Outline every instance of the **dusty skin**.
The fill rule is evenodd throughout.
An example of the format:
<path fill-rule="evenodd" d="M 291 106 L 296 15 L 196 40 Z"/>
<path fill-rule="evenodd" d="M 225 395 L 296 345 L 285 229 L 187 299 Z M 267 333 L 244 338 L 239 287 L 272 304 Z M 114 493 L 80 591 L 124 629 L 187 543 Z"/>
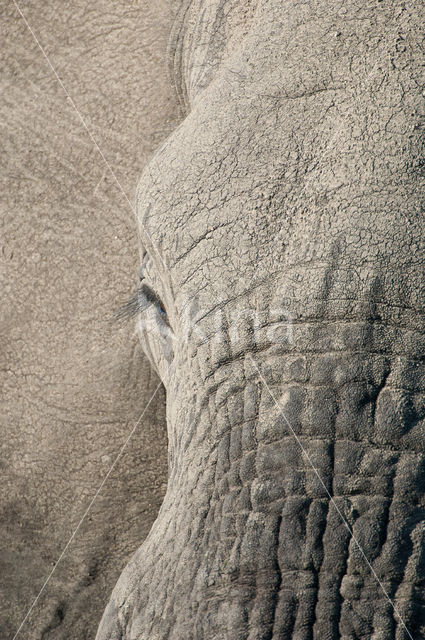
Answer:
<path fill-rule="evenodd" d="M 425 562 L 424 187 L 424 8 L 421 2 L 370 1 L 193 0 L 172 3 L 177 12 L 171 31 L 158 20 L 171 12 L 134 3 L 71 6 L 65 16 L 57 5 L 27 5 L 29 21 L 35 24 L 95 131 L 131 201 L 138 176 L 136 208 L 140 255 L 136 257 L 136 225 L 86 135 L 13 8 L 8 9 L 5 121 L 12 123 L 3 139 L 11 163 L 7 170 L 5 311 L 5 455 L 6 473 L 4 535 L 13 554 L 6 567 L 11 606 L 3 599 L 9 635 L 15 630 L 107 470 L 104 453 L 112 460 L 157 383 L 139 354 L 131 328 L 114 333 L 106 327 L 111 299 L 128 292 L 141 263 L 139 291 L 130 306 L 144 350 L 165 387 L 168 440 L 168 483 L 162 507 L 145 541 L 165 479 L 165 433 L 160 439 L 161 397 L 148 413 L 142 429 L 116 471 L 22 631 L 25 638 L 94 638 L 102 604 L 110 597 L 97 632 L 96 640 L 421 640 L 425 637 L 424 580 Z M 148 33 L 151 48 L 161 38 L 169 41 L 168 56 L 149 58 L 141 44 Z M 166 67 L 171 68 L 177 99 L 166 79 Z M 110 584 L 137 548 L 112 591 Z"/>
<path fill-rule="evenodd" d="M 120 577 L 99 627 L 97 640 L 419 640 L 425 637 L 425 437 L 424 116 L 424 3 L 395 0 L 334 0 L 226 2 L 218 0 L 196 0 L 183 5 L 174 32 L 174 74 L 188 116 L 147 164 L 136 194 L 143 263 L 138 329 L 146 351 L 166 386 L 169 451 L 169 478 L 166 496 L 153 528 Z"/>
<path fill-rule="evenodd" d="M 116 326 L 109 322 L 114 311 L 137 287 L 138 252 L 133 213 L 12 1 L 3 1 L 0 24 L 0 118 L 1 126 L 0 259 L 1 309 L 0 332 L 1 443 L 0 526 L 0 639 L 11 640 L 159 382 L 142 352 L 132 323 Z M 181 118 L 178 100 L 168 79 L 166 53 L 169 31 L 169 7 L 167 2 L 72 2 L 17 1 L 130 200 L 134 204 L 135 186 L 152 151 L 170 134 Z M 18 634 L 18 640 L 92 640 L 113 587 L 121 571 L 148 532 L 164 495 L 166 483 L 166 443 L 164 393 L 161 387 L 38 602 Z"/>

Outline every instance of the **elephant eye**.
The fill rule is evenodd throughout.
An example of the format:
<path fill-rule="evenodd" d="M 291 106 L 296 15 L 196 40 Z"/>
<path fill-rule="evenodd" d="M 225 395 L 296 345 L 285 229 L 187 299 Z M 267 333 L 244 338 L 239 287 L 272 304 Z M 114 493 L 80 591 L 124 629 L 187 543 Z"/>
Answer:
<path fill-rule="evenodd" d="M 165 308 L 163 304 L 159 299 L 157 304 L 159 311 L 163 316 L 167 316 L 167 313 Z"/>
<path fill-rule="evenodd" d="M 147 310 L 150 306 L 154 306 L 164 321 L 168 323 L 168 318 L 166 308 L 162 301 L 152 289 L 147 284 L 143 282 L 133 297 L 118 309 L 115 315 L 116 319 L 121 320 L 129 319 Z"/>
<path fill-rule="evenodd" d="M 143 311 L 148 308 L 149 305 L 153 305 L 157 309 L 161 315 L 166 317 L 167 313 L 164 305 L 162 301 L 157 295 L 146 283 L 142 283 L 137 293 L 138 301 L 138 311 Z"/>

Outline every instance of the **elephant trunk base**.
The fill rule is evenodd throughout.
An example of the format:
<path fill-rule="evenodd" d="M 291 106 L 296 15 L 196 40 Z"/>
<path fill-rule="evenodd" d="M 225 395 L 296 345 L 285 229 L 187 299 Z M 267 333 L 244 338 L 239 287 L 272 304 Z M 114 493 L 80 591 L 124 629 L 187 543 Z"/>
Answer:
<path fill-rule="evenodd" d="M 292 640 L 417 639 L 425 637 L 425 608 L 423 584 L 425 539 L 423 493 L 425 482 L 424 461 L 415 454 L 363 443 L 300 438 L 305 454 L 291 434 L 279 441 L 259 446 L 254 465 L 256 476 L 249 480 L 238 480 L 232 463 L 220 479 L 219 460 L 215 465 L 215 488 L 207 506 L 199 501 L 195 512 L 188 503 L 179 506 L 180 523 L 176 526 L 170 520 L 157 523 L 146 543 L 137 554 L 121 579 L 103 623 L 108 632 L 98 636 L 98 640 L 110 640 L 139 638 L 178 640 L 184 637 L 193 640 L 252 640 L 257 639 Z M 326 490 L 312 468 L 307 455 L 325 484 Z"/>
<path fill-rule="evenodd" d="M 425 459 L 423 455 L 423 381 L 413 376 L 423 342 L 400 330 L 396 354 L 384 343 L 393 330 L 354 321 L 352 331 L 341 320 L 342 330 L 306 329 L 306 323 L 293 324 L 293 342 L 267 346 L 262 350 L 225 360 L 208 375 L 195 375 L 191 399 L 178 405 L 172 398 L 181 397 L 187 381 L 181 379 L 168 389 L 173 453 L 166 497 L 154 528 L 121 577 L 97 640 L 146 638 L 150 640 L 353 640 L 418 640 L 425 637 Z"/>
<path fill-rule="evenodd" d="M 198 557 L 199 566 L 194 581 L 196 588 L 196 624 L 191 633 L 193 638 L 237 638 L 243 640 L 258 638 L 299 639 L 409 638 L 407 629 L 412 626 L 418 631 L 418 620 L 425 620 L 424 598 L 422 587 L 425 540 L 423 512 L 418 489 L 425 481 L 423 462 L 410 454 L 392 452 L 358 443 L 321 443 L 323 466 L 315 455 L 316 466 L 322 477 L 329 481 L 331 500 L 301 454 L 297 453 L 289 437 L 287 442 L 269 445 L 274 457 L 263 457 L 263 465 L 268 460 L 270 475 L 251 483 L 249 511 L 245 511 L 242 504 L 249 500 L 245 488 L 232 488 L 227 497 L 216 502 L 213 515 L 206 519 L 204 533 L 208 541 L 208 551 Z M 284 447 L 297 465 L 272 468 L 272 462 L 283 456 Z M 303 442 L 307 454 L 312 458 L 319 447 L 316 441 Z M 219 536 L 211 534 L 212 521 L 220 521 Z M 414 637 L 424 637 L 425 626 L 421 627 Z M 276 496 L 271 505 L 267 499 Z"/>

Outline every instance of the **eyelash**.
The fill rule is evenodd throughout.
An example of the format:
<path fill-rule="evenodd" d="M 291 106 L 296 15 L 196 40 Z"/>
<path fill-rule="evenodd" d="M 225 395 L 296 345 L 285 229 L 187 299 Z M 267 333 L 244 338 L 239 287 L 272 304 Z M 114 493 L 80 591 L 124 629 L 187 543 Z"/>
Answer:
<path fill-rule="evenodd" d="M 116 319 L 121 320 L 131 319 L 140 313 L 147 310 L 150 305 L 154 305 L 163 317 L 166 322 L 167 320 L 167 313 L 164 305 L 161 300 L 150 287 L 143 283 L 132 298 L 119 308 L 116 313 Z"/>

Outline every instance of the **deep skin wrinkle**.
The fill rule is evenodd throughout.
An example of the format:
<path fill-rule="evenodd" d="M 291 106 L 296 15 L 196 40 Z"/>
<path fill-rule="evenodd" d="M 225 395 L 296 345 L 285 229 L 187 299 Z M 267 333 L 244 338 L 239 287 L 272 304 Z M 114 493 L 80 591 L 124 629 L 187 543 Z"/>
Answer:
<path fill-rule="evenodd" d="M 144 334 L 143 341 L 166 383 L 169 450 L 168 490 L 156 524 L 119 579 L 99 630 L 98 640 L 142 636 L 153 640 L 356 639 L 421 638 L 425 633 L 422 550 L 425 546 L 425 379 L 423 373 L 425 280 L 423 266 L 425 231 L 423 208 L 421 56 L 420 28 L 425 9 L 397 2 L 344 5 L 337 1 L 288 3 L 265 0 L 236 27 L 219 2 L 194 3 L 181 26 L 181 79 L 189 114 L 152 159 L 139 184 L 137 198 L 139 216 L 152 203 L 145 230 L 160 257 L 151 255 L 156 295 L 166 302 L 173 335 Z"/>

